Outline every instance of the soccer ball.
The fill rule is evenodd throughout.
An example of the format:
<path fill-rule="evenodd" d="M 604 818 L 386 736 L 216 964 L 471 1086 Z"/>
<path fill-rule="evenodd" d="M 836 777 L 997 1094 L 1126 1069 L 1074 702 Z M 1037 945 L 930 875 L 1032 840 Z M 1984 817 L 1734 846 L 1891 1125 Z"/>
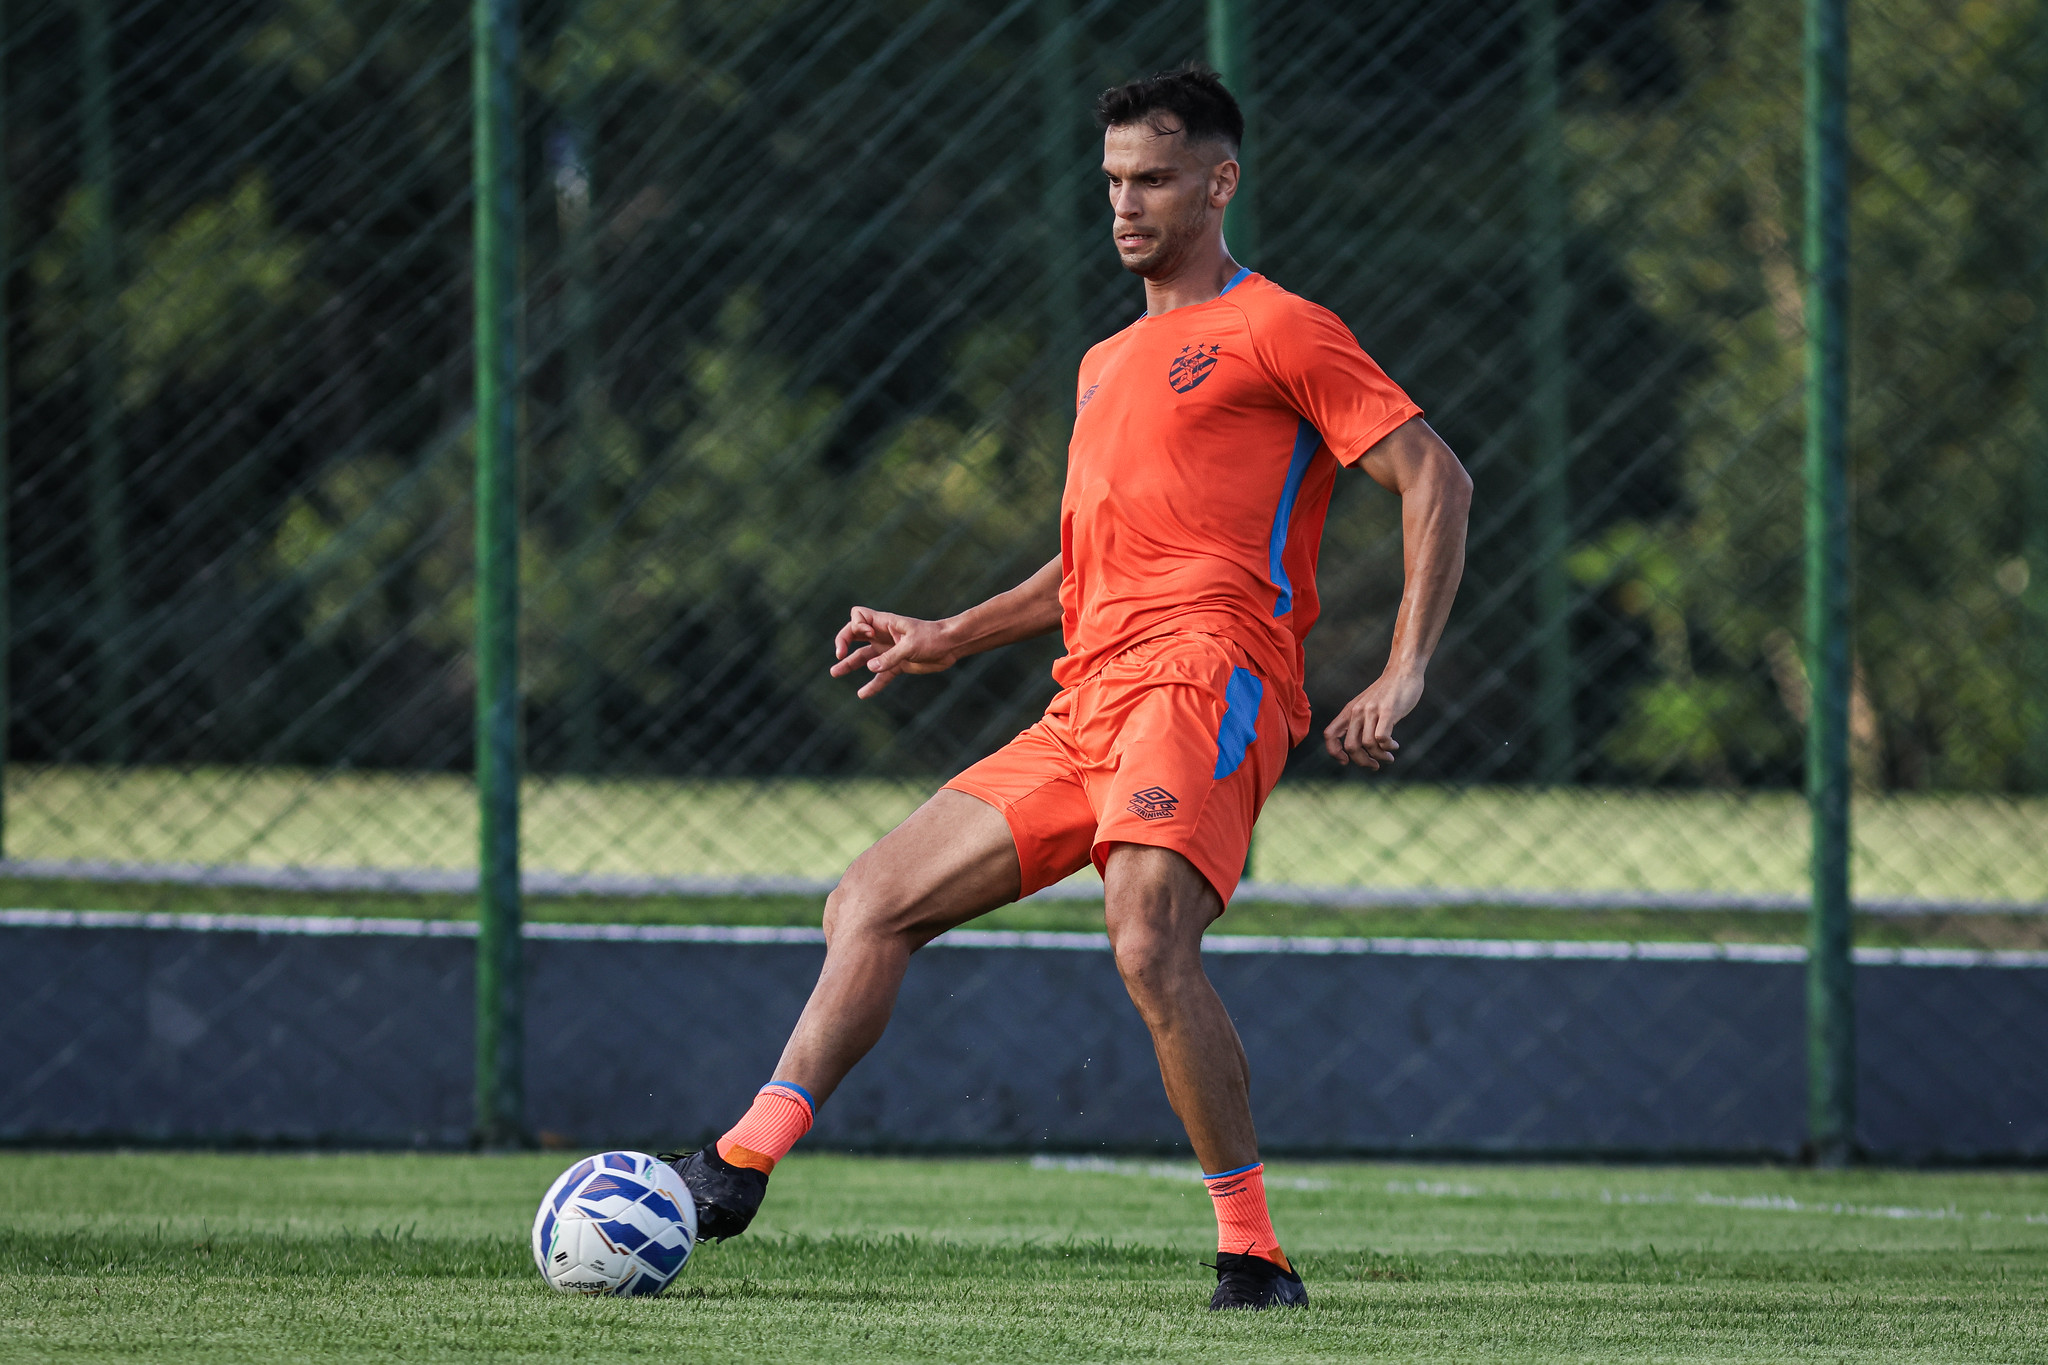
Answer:
<path fill-rule="evenodd" d="M 683 1268 L 693 1250 L 697 1228 L 695 1204 L 677 1173 L 668 1165 L 640 1152 L 612 1151 L 583 1159 L 561 1175 L 550 1187 L 537 1212 L 532 1234 L 532 1252 L 543 1279 L 557 1291 L 593 1295 L 652 1295 L 661 1293 Z"/>

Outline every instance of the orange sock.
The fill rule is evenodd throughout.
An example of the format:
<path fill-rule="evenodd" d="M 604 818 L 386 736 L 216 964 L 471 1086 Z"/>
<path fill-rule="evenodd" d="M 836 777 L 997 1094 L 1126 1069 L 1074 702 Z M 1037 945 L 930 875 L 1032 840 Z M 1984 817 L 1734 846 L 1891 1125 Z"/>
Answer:
<path fill-rule="evenodd" d="M 769 1173 L 813 1124 L 814 1104 L 805 1089 L 790 1082 L 772 1081 L 761 1088 L 746 1115 L 715 1144 L 718 1155 L 728 1163 Z"/>
<path fill-rule="evenodd" d="M 1263 1180 L 1263 1163 L 1256 1163 L 1247 1167 L 1203 1177 L 1214 1202 L 1218 1225 L 1219 1251 L 1255 1255 L 1291 1271 L 1291 1266 L 1278 1244 L 1271 1222 Z"/>

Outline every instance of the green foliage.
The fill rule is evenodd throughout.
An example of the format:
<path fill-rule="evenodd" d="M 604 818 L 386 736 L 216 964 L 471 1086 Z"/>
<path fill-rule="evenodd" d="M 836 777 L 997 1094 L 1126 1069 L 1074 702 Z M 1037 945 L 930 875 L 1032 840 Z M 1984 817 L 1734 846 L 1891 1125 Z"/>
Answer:
<path fill-rule="evenodd" d="M 1004 652 L 858 707 L 824 675 L 826 644 L 852 602 L 940 615 L 1015 583 L 1052 553 L 1075 354 L 1131 317 L 1138 295 L 1105 249 L 1088 169 L 1087 97 L 1108 80 L 1200 49 L 1196 9 L 958 5 L 587 1 L 526 10 L 525 634 L 531 759 L 539 770 L 930 775 L 987 750 L 1036 710 L 1052 645 Z M 65 6 L 23 15 L 11 167 L 21 254 L 15 445 L 20 491 L 18 736 L 32 759 L 103 759 L 118 728 L 152 761 L 461 766 L 469 746 L 468 57 L 466 28 L 403 0 L 267 0 L 116 15 L 115 182 L 87 187 L 76 133 L 78 35 Z M 1800 14 L 1784 4 L 1564 5 L 1576 550 L 1579 770 L 1596 781 L 1784 786 L 1802 755 Z M 2021 475 L 2042 440 L 2024 373 L 2038 321 L 2041 0 L 1852 0 L 1857 772 L 1864 788 L 1999 790 L 2021 782 L 2022 595 L 2048 593 L 2048 567 L 2029 564 Z M 1480 492 L 1467 582 L 1401 771 L 1433 780 L 1520 781 L 1531 773 L 1533 522 L 1527 464 L 1528 124 L 1515 5 L 1358 7 L 1317 0 L 1262 22 L 1271 75 L 1259 163 L 1270 275 L 1339 311 L 1472 463 Z M 1347 475 L 1332 506 L 1309 691 L 1324 714 L 1368 683 L 1382 662 L 1401 574 L 1396 500 Z M 132 724 L 102 718 L 87 581 L 122 581 L 148 686 L 131 689 Z M 77 459 L 85 431 L 118 452 L 119 498 Z M 95 300 L 86 264 L 111 239 L 117 285 Z M 117 420 L 85 411 L 111 371 Z M 118 365 L 83 364 L 99 336 Z"/>
<path fill-rule="evenodd" d="M 673 89 L 685 89 L 715 107 L 731 107 L 744 93 L 732 76 L 698 59 L 688 18 L 700 24 L 708 17 L 718 29 L 733 29 L 749 15 L 709 6 L 694 7 L 694 13 L 660 0 L 583 0 L 531 65 L 530 76 L 537 87 L 558 94 L 583 92 L 600 82 L 639 78 Z M 746 7 L 758 21 L 771 6 L 759 0 Z"/>
<path fill-rule="evenodd" d="M 1994 788 L 2013 782 L 2022 676 L 2011 563 L 2021 536 L 2015 496 L 2036 435 L 2020 368 L 2032 317 L 2029 194 L 2038 154 L 2025 137 L 2033 0 L 1852 0 L 1852 479 L 1859 744 L 1866 782 L 1909 787 Z M 1670 518 L 1615 527 L 1574 556 L 1574 575 L 1648 630 L 1660 676 L 1639 687 L 1606 744 L 1610 756 L 1648 777 L 1684 774 L 1716 781 L 1785 769 L 1799 753 L 1803 676 L 1788 674 L 1781 641 L 1800 633 L 1804 332 L 1801 275 L 1800 11 L 1785 5 L 1671 6 L 1667 23 L 1686 70 L 1684 94 L 1659 108 L 1589 108 L 1572 121 L 1571 146 L 1585 170 L 1577 207 L 1582 221 L 1617 243 L 1645 306 L 1704 345 L 1704 361 L 1682 396 L 1681 509 Z"/>
<path fill-rule="evenodd" d="M 310 245 L 276 223 L 267 178 L 250 170 L 222 197 L 200 201 L 157 231 L 128 231 L 126 244 L 133 266 L 115 301 L 121 362 L 120 401 L 131 412 L 152 402 L 168 384 L 207 384 L 230 372 L 259 384 L 278 375 L 276 345 L 319 306 L 325 292 L 305 275 Z M 102 210 L 95 192 L 81 187 L 66 198 L 56 226 L 29 257 L 28 272 L 37 285 L 32 321 L 39 343 L 31 353 L 30 378 L 47 382 L 80 362 L 91 333 L 85 322 L 90 306 L 84 276 L 85 242 Z"/>
<path fill-rule="evenodd" d="M 634 424 L 602 402 L 536 443 L 528 476 L 536 514 L 523 541 L 526 691 L 539 706 L 561 700 L 589 665 L 651 707 L 683 705 L 700 683 L 669 651 L 679 627 L 710 636 L 709 653 L 750 652 L 748 621 L 731 619 L 735 600 L 800 612 L 805 629 L 776 631 L 770 666 L 826 710 L 846 691 L 825 677 L 825 645 L 850 599 L 888 605 L 903 597 L 907 566 L 936 584 L 987 581 L 991 553 L 1008 563 L 1031 541 L 1051 552 L 1048 528 L 1063 471 L 1052 424 L 1005 425 L 996 420 L 1029 348 L 994 324 L 966 334 L 953 377 L 966 411 L 992 415 L 970 425 L 934 412 L 906 422 L 849 469 L 829 458 L 843 405 L 828 387 L 801 388 L 793 365 L 761 347 L 759 304 L 743 290 L 726 303 L 715 339 L 687 348 L 648 424 Z M 443 440 L 412 463 L 379 451 L 333 461 L 288 504 L 271 541 L 274 562 L 300 585 L 304 629 L 319 642 L 345 637 L 365 651 L 400 633 L 452 654 L 462 649 L 473 626 L 467 439 Z M 885 717 L 864 714 L 873 747 L 889 743 Z"/>

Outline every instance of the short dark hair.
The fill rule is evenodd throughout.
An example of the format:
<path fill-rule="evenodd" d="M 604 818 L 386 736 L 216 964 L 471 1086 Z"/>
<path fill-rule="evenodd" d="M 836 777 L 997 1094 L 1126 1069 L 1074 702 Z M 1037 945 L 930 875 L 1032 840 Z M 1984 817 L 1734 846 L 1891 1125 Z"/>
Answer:
<path fill-rule="evenodd" d="M 1178 68 L 1108 88 L 1098 98 L 1094 109 L 1098 123 L 1105 128 L 1144 122 L 1161 132 L 1182 131 L 1189 143 L 1222 141 L 1228 145 L 1234 156 L 1243 143 L 1244 118 L 1238 103 L 1213 70 L 1195 61 Z M 1178 130 L 1159 126 L 1168 119 L 1179 124 Z"/>

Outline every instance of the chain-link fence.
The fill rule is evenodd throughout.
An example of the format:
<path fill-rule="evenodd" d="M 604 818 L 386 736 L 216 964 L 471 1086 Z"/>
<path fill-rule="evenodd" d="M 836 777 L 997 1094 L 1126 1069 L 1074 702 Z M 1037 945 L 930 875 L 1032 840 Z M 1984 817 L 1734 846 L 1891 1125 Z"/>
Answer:
<path fill-rule="evenodd" d="M 1142 307 L 1107 244 L 1088 105 L 1103 85 L 1217 50 L 1201 0 L 531 0 L 523 25 L 522 649 L 528 869 L 681 886 L 742 878 L 823 884 L 936 783 L 1029 723 L 1049 696 L 1053 641 L 987 654 L 863 704 L 825 674 L 831 635 L 852 602 L 940 615 L 1012 585 L 1052 554 L 1076 360 Z M 1796 5 L 1680 0 L 1300 0 L 1238 7 L 1230 72 L 1255 112 L 1239 255 L 1344 318 L 1468 463 L 1477 485 L 1469 575 L 1395 774 L 1341 773 L 1305 744 L 1261 821 L 1251 874 L 1269 894 L 1573 903 L 1798 905 L 1804 898 L 1802 579 L 1801 27 Z M 380 0 L 6 0 L 4 76 L 8 681 L 5 852 L 43 867 L 446 870 L 474 866 L 470 35 L 464 6 Z M 2033 0 L 1853 0 L 1851 31 L 1855 891 L 1872 905 L 2036 907 L 2048 899 L 2048 352 L 2038 343 L 2048 236 L 2048 14 Z M 1308 690 L 1324 718 L 1378 673 L 1401 584 L 1397 502 L 1361 477 L 1344 479 L 1330 513 Z"/>

